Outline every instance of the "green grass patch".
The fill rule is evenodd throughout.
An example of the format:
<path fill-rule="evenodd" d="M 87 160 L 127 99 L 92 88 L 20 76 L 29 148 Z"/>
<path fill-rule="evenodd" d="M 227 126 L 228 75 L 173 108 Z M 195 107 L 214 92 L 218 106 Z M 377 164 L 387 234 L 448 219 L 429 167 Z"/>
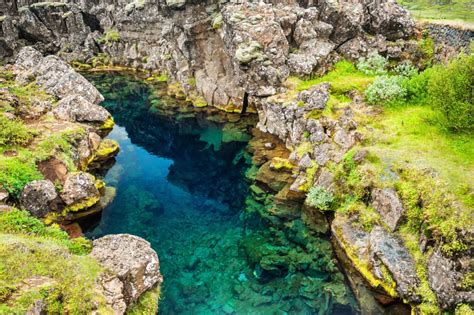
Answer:
<path fill-rule="evenodd" d="M 440 1 L 428 0 L 400 0 L 399 3 L 406 7 L 412 14 L 415 18 L 431 20 L 457 20 L 474 23 L 474 3 L 470 0 L 444 0 Z"/>
<path fill-rule="evenodd" d="M 474 138 L 469 134 L 454 134 L 443 131 L 433 122 L 439 114 L 431 108 L 424 106 L 391 107 L 387 109 L 372 124 L 374 128 L 369 136 L 374 139 L 374 143 L 368 145 L 369 150 L 377 155 L 382 162 L 401 161 L 407 162 L 420 169 L 429 168 L 436 170 L 440 177 L 448 183 L 450 190 L 458 195 L 469 206 L 473 206 L 472 194 L 465 194 L 467 186 L 471 192 L 474 187 L 470 179 L 474 178 Z"/>
<path fill-rule="evenodd" d="M 5 116 L 0 112 L 0 146 L 11 145 L 25 145 L 32 140 L 35 133 L 25 126 L 21 120 L 17 119 L 11 120 Z"/>
<path fill-rule="evenodd" d="M 139 299 L 127 312 L 127 314 L 132 315 L 155 314 L 157 313 L 160 298 L 161 290 L 160 286 L 158 286 L 146 292 L 142 295 Z"/>
<path fill-rule="evenodd" d="M 327 82 L 331 84 L 331 93 L 335 95 L 344 95 L 353 90 L 363 91 L 374 80 L 375 76 L 365 74 L 357 69 L 351 62 L 344 60 L 335 64 L 333 69 L 325 75 L 320 77 L 308 80 L 304 80 L 294 77 L 290 77 L 288 80 L 295 86 L 295 90 L 298 92 L 308 89 L 317 84 Z"/>
<path fill-rule="evenodd" d="M 0 213 L 0 297 L 4 303 L 0 303 L 0 314 L 23 314 L 37 299 L 45 299 L 47 303 L 47 312 L 55 314 L 83 314 L 90 313 L 98 304 L 100 308 L 105 308 L 105 299 L 95 291 L 95 281 L 102 269 L 94 259 L 86 255 L 90 252 L 91 246 L 90 241 L 81 238 L 72 240 L 56 225 L 46 226 L 39 220 L 30 216 L 26 211 L 14 210 L 8 212 Z M 36 279 L 36 283 L 32 285 L 25 285 L 31 281 Z M 41 280 L 39 284 L 37 279 Z"/>

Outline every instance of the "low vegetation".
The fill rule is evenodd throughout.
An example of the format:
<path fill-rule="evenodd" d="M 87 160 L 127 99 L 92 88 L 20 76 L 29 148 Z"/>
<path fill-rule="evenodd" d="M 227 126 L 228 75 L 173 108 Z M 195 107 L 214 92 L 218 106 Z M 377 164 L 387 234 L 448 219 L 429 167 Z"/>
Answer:
<path fill-rule="evenodd" d="M 53 314 L 82 314 L 89 313 L 98 306 L 105 313 L 109 313 L 103 297 L 95 292 L 95 281 L 101 269 L 95 260 L 87 255 L 91 248 L 90 241 L 80 238 L 71 240 L 65 232 L 55 225 L 47 227 L 39 220 L 30 216 L 26 211 L 14 210 L 0 213 L 0 314 L 24 314 L 35 301 L 44 300 L 47 304 L 47 312 Z"/>
<path fill-rule="evenodd" d="M 412 14 L 416 18 L 427 20 L 442 20 L 446 23 L 446 20 L 457 20 L 463 22 L 468 25 L 474 25 L 473 5 L 472 1 L 468 0 L 416 0 L 400 0 L 399 3 L 406 7 Z"/>

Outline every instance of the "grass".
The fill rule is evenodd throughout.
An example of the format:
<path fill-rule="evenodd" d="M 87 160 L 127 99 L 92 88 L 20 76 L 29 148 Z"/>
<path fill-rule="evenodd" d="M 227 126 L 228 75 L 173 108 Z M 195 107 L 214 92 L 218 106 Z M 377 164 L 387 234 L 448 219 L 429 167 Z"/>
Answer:
<path fill-rule="evenodd" d="M 29 306 L 39 299 L 44 299 L 47 303 L 47 312 L 57 314 L 63 313 L 76 314 L 90 313 L 97 305 L 102 309 L 106 310 L 104 297 L 95 290 L 97 278 L 102 269 L 94 259 L 86 255 L 91 250 L 90 242 L 84 239 L 71 240 L 58 226 L 46 226 L 37 219 L 30 216 L 27 212 L 16 210 L 0 213 L 0 300 L 0 314 L 24 314 Z M 31 284 L 35 279 L 40 281 L 35 284 Z"/>
<path fill-rule="evenodd" d="M 469 134 L 456 134 L 445 132 L 432 122 L 436 118 L 437 112 L 426 106 L 397 106 L 397 107 L 385 109 L 383 114 L 376 118 L 370 125 L 375 128 L 370 136 L 375 142 L 367 145 L 368 149 L 379 157 L 382 162 L 389 163 L 402 160 L 420 169 L 427 168 L 434 169 L 444 181 L 448 183 L 450 190 L 454 193 L 469 206 L 474 207 L 473 194 L 466 194 L 466 186 L 470 191 L 474 190 L 473 184 L 470 179 L 474 178 L 474 138 Z"/>
<path fill-rule="evenodd" d="M 317 78 L 306 80 L 302 80 L 296 77 L 290 77 L 289 80 L 294 86 L 296 91 L 299 92 L 308 89 L 317 84 L 327 82 L 331 84 L 331 94 L 338 96 L 344 95 L 353 90 L 364 91 L 370 83 L 372 83 L 375 77 L 370 75 L 367 75 L 360 71 L 349 61 L 344 60 L 335 64 L 333 69 L 325 75 Z"/>
<path fill-rule="evenodd" d="M 426 0 L 400 0 L 399 3 L 406 7 L 412 14 L 416 18 L 425 20 L 444 21 L 462 21 L 467 26 L 474 27 L 474 3 L 470 0 L 455 0 L 451 1 L 447 0 L 442 1 Z"/>

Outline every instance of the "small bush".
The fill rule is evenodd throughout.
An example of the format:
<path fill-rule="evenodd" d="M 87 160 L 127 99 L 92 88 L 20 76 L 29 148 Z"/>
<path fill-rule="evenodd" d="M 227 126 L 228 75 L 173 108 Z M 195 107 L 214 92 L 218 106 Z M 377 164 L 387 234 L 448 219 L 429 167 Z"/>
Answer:
<path fill-rule="evenodd" d="M 369 104 L 386 104 L 392 101 L 399 100 L 404 98 L 406 94 L 406 90 L 402 85 L 403 78 L 399 76 L 381 76 L 376 78 L 374 82 L 369 86 L 365 92 L 365 98 Z"/>
<path fill-rule="evenodd" d="M 414 76 L 404 78 L 401 83 L 401 85 L 406 91 L 406 100 L 409 102 L 418 104 L 423 105 L 428 99 L 428 91 L 427 93 L 429 79 L 432 69 L 430 68 L 418 74 L 412 75 Z"/>
<path fill-rule="evenodd" d="M 357 65 L 357 68 L 364 73 L 368 75 L 381 75 L 386 73 L 386 70 L 388 63 L 387 59 L 380 55 L 376 52 L 371 52 L 366 58 L 364 57 L 360 58 Z"/>
<path fill-rule="evenodd" d="M 428 92 L 431 98 L 431 102 L 434 108 L 440 110 L 443 115 L 442 124 L 449 129 L 455 131 L 466 131 L 470 132 L 474 131 L 474 55 L 461 55 L 444 67 L 439 65 L 433 68 L 428 85 Z"/>
<path fill-rule="evenodd" d="M 33 137 L 33 133 L 27 129 L 23 123 L 19 120 L 11 120 L 2 114 L 0 114 L 0 145 L 24 145 L 28 143 Z"/>
<path fill-rule="evenodd" d="M 308 195 L 307 193 L 306 203 L 311 206 L 323 211 L 325 211 L 332 210 L 333 202 L 334 202 L 334 198 L 333 194 L 329 192 L 324 188 L 320 186 L 314 186 L 309 189 Z"/>
<path fill-rule="evenodd" d="M 417 74 L 418 72 L 417 68 L 413 66 L 411 62 L 407 61 L 401 63 L 394 68 L 394 72 L 395 74 L 403 77 L 407 77 L 409 78 Z"/>

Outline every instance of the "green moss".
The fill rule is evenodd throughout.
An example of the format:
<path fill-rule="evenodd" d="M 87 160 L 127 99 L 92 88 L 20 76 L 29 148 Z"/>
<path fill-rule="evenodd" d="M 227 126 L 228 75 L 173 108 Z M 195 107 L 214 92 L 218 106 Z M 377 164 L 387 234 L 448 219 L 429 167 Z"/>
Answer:
<path fill-rule="evenodd" d="M 158 310 L 159 303 L 161 292 L 161 288 L 158 286 L 144 293 L 139 299 L 127 312 L 127 314 L 132 315 L 157 314 Z"/>
<path fill-rule="evenodd" d="M 320 83 L 327 82 L 331 84 L 331 93 L 335 95 L 343 95 L 353 90 L 363 91 L 373 80 L 374 76 L 367 75 L 356 69 L 356 67 L 349 61 L 344 60 L 335 64 L 333 69 L 324 76 L 308 80 L 303 80 L 293 77 L 289 79 L 296 84 L 296 91 L 301 91 L 306 90 L 315 85 Z"/>
<path fill-rule="evenodd" d="M 469 27 L 474 22 L 474 18 L 472 12 L 472 3 L 470 0 L 442 1 L 434 2 L 427 0 L 403 0 L 399 2 L 407 8 L 415 18 L 424 20 L 435 21 L 440 21 L 444 23 L 451 21 L 461 22 L 465 21 Z"/>
<path fill-rule="evenodd" d="M 472 308 L 467 304 L 458 304 L 455 309 L 454 315 L 474 315 L 474 312 Z"/>
<path fill-rule="evenodd" d="M 120 33 L 116 30 L 111 29 L 107 31 L 106 32 L 103 37 L 102 37 L 98 40 L 102 43 L 110 44 L 111 43 L 119 42 L 121 38 L 120 37 Z"/>

